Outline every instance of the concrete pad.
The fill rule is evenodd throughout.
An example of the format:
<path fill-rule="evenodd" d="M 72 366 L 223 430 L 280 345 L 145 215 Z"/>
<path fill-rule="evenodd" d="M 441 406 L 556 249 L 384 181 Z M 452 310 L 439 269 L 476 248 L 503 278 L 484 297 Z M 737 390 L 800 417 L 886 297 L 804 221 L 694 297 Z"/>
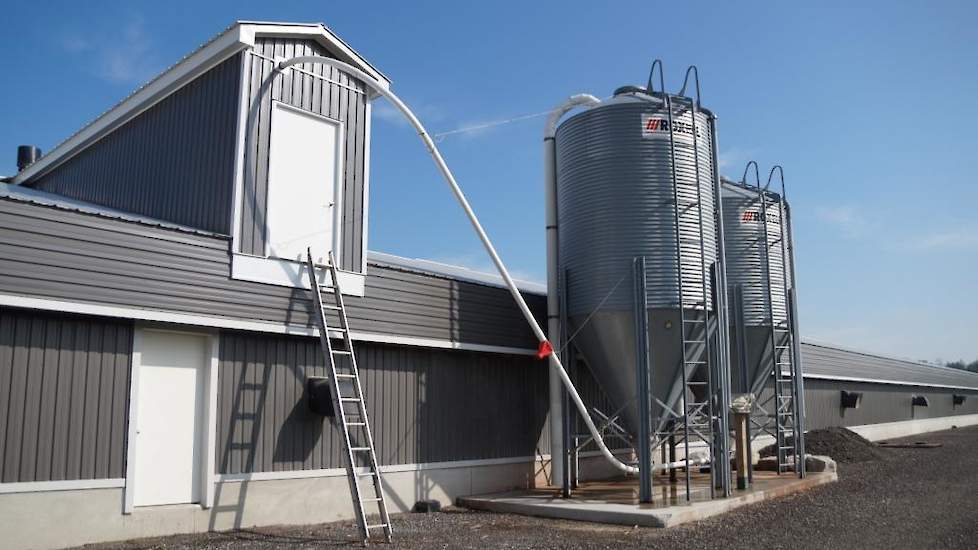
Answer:
<path fill-rule="evenodd" d="M 473 509 L 561 519 L 646 527 L 669 527 L 718 515 L 745 505 L 801 491 L 838 480 L 836 471 L 809 474 L 802 480 L 793 475 L 755 472 L 753 487 L 744 491 L 735 491 L 731 497 L 710 499 L 708 474 L 696 474 L 690 502 L 686 502 L 685 483 L 670 484 L 667 477 L 656 477 L 654 503 L 639 505 L 637 479 L 629 478 L 608 482 L 593 482 L 582 484 L 569 499 L 560 498 L 559 489 L 553 488 L 524 490 L 457 498 L 457 505 Z"/>
<path fill-rule="evenodd" d="M 837 463 L 830 457 L 822 455 L 806 455 L 805 462 L 805 468 L 807 473 L 833 472 L 837 471 Z M 779 466 L 777 457 L 772 456 L 761 458 L 754 466 L 755 472 L 760 471 L 776 472 Z M 794 462 L 792 458 L 787 467 L 789 471 L 794 471 Z"/>

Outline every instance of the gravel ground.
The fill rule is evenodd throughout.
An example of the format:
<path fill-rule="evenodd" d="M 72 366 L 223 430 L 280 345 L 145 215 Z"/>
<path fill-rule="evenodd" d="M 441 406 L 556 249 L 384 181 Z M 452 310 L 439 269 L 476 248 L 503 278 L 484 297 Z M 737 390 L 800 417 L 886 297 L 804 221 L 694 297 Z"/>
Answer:
<path fill-rule="evenodd" d="M 887 457 L 839 465 L 840 481 L 777 500 L 751 505 L 714 518 L 669 529 L 631 528 L 452 509 L 439 514 L 414 514 L 395 516 L 395 549 L 461 548 L 558 548 L 579 549 L 618 548 L 714 548 L 718 549 L 797 548 L 978 548 L 978 426 L 908 438 L 942 443 L 943 447 L 926 449 L 880 449 Z M 263 549 L 357 545 L 354 524 L 346 522 L 311 526 L 266 528 L 239 532 L 178 536 L 90 546 L 99 550 L 144 549 L 216 549 L 220 548 Z"/>

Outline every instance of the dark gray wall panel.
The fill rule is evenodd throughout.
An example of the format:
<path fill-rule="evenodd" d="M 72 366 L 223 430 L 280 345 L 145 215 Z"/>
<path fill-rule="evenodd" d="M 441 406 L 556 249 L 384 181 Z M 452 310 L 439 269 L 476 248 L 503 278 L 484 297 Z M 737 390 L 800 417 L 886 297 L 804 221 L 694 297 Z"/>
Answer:
<path fill-rule="evenodd" d="M 220 64 L 43 176 L 26 184 L 43 190 L 117 209 L 218 233 L 229 234 L 234 174 L 234 165 L 241 59 L 239 54 Z"/>
<path fill-rule="evenodd" d="M 125 445 L 131 357 L 132 327 L 131 322 L 24 311 L 11 308 L 0 308 L 0 462 L 0 482 L 13 482 L 119 478 L 124 476 Z"/>
<path fill-rule="evenodd" d="M 363 266 L 362 252 L 364 191 L 366 107 L 367 99 L 363 83 L 331 67 L 311 64 L 299 65 L 301 69 L 343 84 L 342 86 L 298 71 L 285 71 L 263 90 L 261 83 L 272 73 L 273 61 L 246 54 L 247 91 L 251 106 L 246 146 L 248 150 L 243 196 L 240 252 L 264 256 L 270 119 L 272 101 L 279 101 L 344 123 L 344 153 L 342 235 L 340 266 L 344 269 L 359 272 Z M 255 52 L 267 57 L 290 57 L 302 55 L 316 55 L 332 57 L 323 47 L 311 40 L 280 38 L 258 38 L 254 48 Z"/>
<path fill-rule="evenodd" d="M 310 326 L 311 302 L 307 291 L 230 279 L 229 240 L 0 198 L 0 289 L 1 293 L 226 317 Z M 505 289 L 372 265 L 367 278 L 365 298 L 347 297 L 351 327 L 356 331 L 535 349 L 536 342 Z M 527 296 L 530 306 L 542 316 L 544 311 L 544 297 Z"/>
<path fill-rule="evenodd" d="M 383 464 L 423 463 L 456 460 L 534 456 L 546 413 L 546 364 L 531 357 L 428 349 L 365 343 L 357 344 L 357 356 L 379 461 Z M 340 436 L 334 426 L 309 412 L 303 395 L 306 376 L 326 374 L 318 339 L 226 331 L 221 335 L 218 454 L 218 466 L 221 473 L 327 468 L 344 466 Z"/>

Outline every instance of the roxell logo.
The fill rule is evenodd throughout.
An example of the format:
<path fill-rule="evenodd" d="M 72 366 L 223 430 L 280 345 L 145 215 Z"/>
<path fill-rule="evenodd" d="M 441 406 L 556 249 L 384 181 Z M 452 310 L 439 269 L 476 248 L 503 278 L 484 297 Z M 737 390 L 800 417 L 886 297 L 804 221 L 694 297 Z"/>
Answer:
<path fill-rule="evenodd" d="M 658 115 L 642 114 L 642 129 L 643 137 L 668 137 L 670 133 L 670 122 L 666 116 Z M 694 127 L 693 123 L 682 120 L 678 120 L 674 119 L 672 122 L 672 130 L 674 137 L 690 139 L 694 136 L 694 131 L 697 138 L 701 138 L 702 134 L 699 126 Z"/>
<path fill-rule="evenodd" d="M 742 224 L 755 223 L 759 223 L 761 219 L 761 213 L 756 210 L 744 210 L 740 220 Z M 777 223 L 777 216 L 772 212 L 767 212 L 767 219 L 768 223 Z"/>

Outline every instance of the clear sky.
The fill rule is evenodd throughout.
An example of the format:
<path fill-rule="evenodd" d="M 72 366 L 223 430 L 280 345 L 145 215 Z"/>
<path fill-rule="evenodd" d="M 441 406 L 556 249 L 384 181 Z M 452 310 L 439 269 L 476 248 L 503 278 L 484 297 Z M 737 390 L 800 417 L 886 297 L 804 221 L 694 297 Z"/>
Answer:
<path fill-rule="evenodd" d="M 667 87 L 677 90 L 686 65 L 699 65 L 705 104 L 718 114 L 721 164 L 726 175 L 739 179 L 746 160 L 756 159 L 765 171 L 776 162 L 784 165 L 794 210 L 802 331 L 809 338 L 918 359 L 978 359 L 978 236 L 976 168 L 978 157 L 978 5 L 973 2 L 776 2 L 335 2 L 15 2 L 5 6 L 0 61 L 0 173 L 15 172 L 15 145 L 32 142 L 46 150 L 237 19 L 324 22 L 392 79 L 394 89 L 414 107 L 433 133 L 545 111 L 571 93 L 588 92 L 605 97 L 621 84 L 644 82 L 652 58 L 665 60 Z M 371 249 L 489 269 L 486 257 L 413 133 L 385 107 L 375 108 L 370 240 Z M 445 138 L 440 147 L 508 264 L 523 278 L 545 278 L 540 116 Z"/>

